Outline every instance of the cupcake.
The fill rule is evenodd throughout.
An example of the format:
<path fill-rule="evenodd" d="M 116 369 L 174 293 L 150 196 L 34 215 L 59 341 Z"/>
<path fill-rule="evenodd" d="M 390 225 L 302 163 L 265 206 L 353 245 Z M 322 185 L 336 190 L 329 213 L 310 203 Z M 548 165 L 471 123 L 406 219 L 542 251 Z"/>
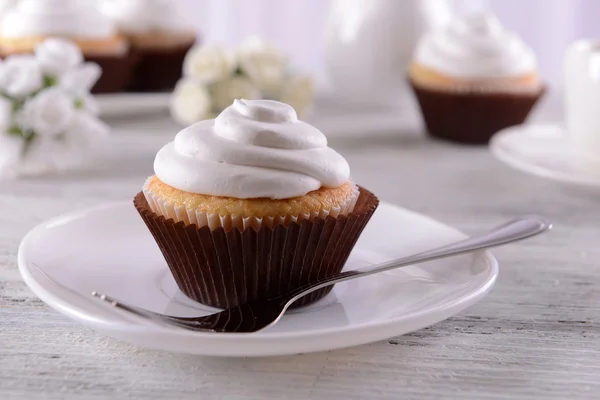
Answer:
<path fill-rule="evenodd" d="M 118 28 L 129 40 L 133 49 L 140 57 L 133 80 L 128 88 L 133 91 L 169 91 L 174 88 L 182 73 L 182 66 L 186 53 L 193 45 L 196 39 L 194 30 L 191 24 L 187 21 L 185 13 L 181 10 L 177 1 L 173 0 L 99 0 L 100 10 L 115 22 Z"/>
<path fill-rule="evenodd" d="M 130 55 L 126 39 L 118 34 L 115 27 L 111 21 L 100 13 L 91 2 L 76 0 L 21 0 L 16 6 L 10 9 L 2 19 L 0 26 L 0 53 L 4 56 L 20 53 L 32 53 L 39 44 L 49 37 L 60 37 L 68 39 L 76 43 L 87 61 L 95 62 L 101 67 L 103 72 L 101 77 L 92 90 L 93 93 L 116 92 L 121 91 L 129 80 L 129 76 L 135 59 Z"/>
<path fill-rule="evenodd" d="M 299 120 L 293 108 L 286 104 L 270 100 L 237 100 L 213 120 L 199 122 L 179 132 L 174 140 L 159 151 L 154 162 L 155 175 L 147 179 L 142 190 L 134 199 L 134 204 L 159 246 L 179 287 L 189 297 L 208 306 L 227 308 L 259 298 L 271 297 L 299 287 L 314 280 L 340 272 L 358 238 L 378 204 L 378 200 L 371 192 L 351 182 L 348 162 L 328 146 L 325 136 L 316 128 Z M 301 299 L 294 306 L 307 304 L 325 296 L 332 288 L 327 287 Z"/>
<path fill-rule="evenodd" d="M 545 89 L 538 72 L 535 54 L 517 35 L 504 29 L 498 19 L 487 13 L 476 13 L 466 15 L 452 21 L 442 29 L 426 35 L 418 43 L 409 71 L 409 80 L 420 106 L 427 130 L 434 137 L 465 143 L 487 143 L 494 133 L 506 127 L 523 123 Z"/>

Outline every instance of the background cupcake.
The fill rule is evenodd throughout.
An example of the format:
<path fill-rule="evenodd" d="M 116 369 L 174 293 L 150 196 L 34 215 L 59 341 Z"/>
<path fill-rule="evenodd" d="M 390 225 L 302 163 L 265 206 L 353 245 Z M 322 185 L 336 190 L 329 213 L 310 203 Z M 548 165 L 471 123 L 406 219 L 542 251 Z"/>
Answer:
<path fill-rule="evenodd" d="M 140 57 L 134 76 L 129 89 L 135 91 L 157 91 L 172 90 L 181 76 L 183 61 L 187 52 L 192 46 L 196 39 L 194 29 L 187 20 L 185 13 L 181 10 L 177 1 L 171 0 L 99 0 L 100 9 L 117 24 L 118 28 L 129 40 L 133 49 Z"/>
<path fill-rule="evenodd" d="M 426 35 L 418 44 L 409 73 L 409 79 L 418 100 L 428 132 L 433 136 L 466 143 L 486 143 L 494 133 L 506 127 L 523 123 L 533 107 L 545 90 L 538 72 L 536 57 L 532 50 L 515 34 L 504 29 L 497 18 L 487 13 L 474 13 L 456 19 L 442 29 Z"/>
<path fill-rule="evenodd" d="M 342 268 L 355 243 L 379 202 L 374 195 L 350 181 L 348 164 L 338 153 L 327 147 L 326 137 L 314 127 L 298 120 L 294 109 L 286 104 L 269 100 L 237 100 L 215 119 L 197 123 L 178 133 L 174 141 L 162 148 L 157 155 L 154 166 L 156 175 L 149 178 L 133 202 L 158 243 L 181 290 L 191 298 L 211 306 L 228 307 L 254 299 L 273 296 L 300 286 L 314 279 L 338 273 Z M 297 305 L 306 304 L 328 294 L 329 287 L 303 299 Z"/>
<path fill-rule="evenodd" d="M 93 89 L 93 93 L 112 92 L 122 91 L 129 79 L 134 60 L 129 53 L 128 45 L 125 38 L 117 34 L 116 29 L 111 21 L 100 13 L 92 2 L 77 0 L 22 0 L 7 12 L 0 23 L 0 53 L 4 56 L 20 53 L 30 53 L 48 37 L 60 37 L 69 39 L 77 44 L 86 60 L 96 62 L 103 70 L 102 76 Z"/>

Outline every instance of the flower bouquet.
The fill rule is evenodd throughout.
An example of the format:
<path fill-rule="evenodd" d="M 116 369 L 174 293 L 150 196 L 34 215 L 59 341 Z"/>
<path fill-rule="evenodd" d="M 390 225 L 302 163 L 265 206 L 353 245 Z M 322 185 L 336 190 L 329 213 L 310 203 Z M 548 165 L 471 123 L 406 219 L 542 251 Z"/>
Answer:
<path fill-rule="evenodd" d="M 91 89 L 101 75 L 101 69 L 97 64 L 84 62 L 80 49 L 72 42 L 56 38 L 50 38 L 41 43 L 36 49 L 34 54 L 11 55 L 0 64 L 0 177 L 37 174 L 70 168 L 85 160 L 87 151 L 100 139 L 108 135 L 109 128 L 98 119 L 98 105 L 90 94 Z"/>
<path fill-rule="evenodd" d="M 184 125 L 189 125 L 204 119 L 213 118 L 236 99 L 272 99 L 287 103 L 294 107 L 299 116 L 306 115 L 313 101 L 314 91 L 313 79 L 309 76 L 293 73 L 289 67 L 289 58 L 283 51 L 267 41 L 258 37 L 250 37 L 243 41 L 237 50 L 232 54 L 222 47 L 214 45 L 195 46 L 188 52 L 183 65 L 183 77 L 177 84 L 170 101 L 170 113 L 176 121 Z"/>

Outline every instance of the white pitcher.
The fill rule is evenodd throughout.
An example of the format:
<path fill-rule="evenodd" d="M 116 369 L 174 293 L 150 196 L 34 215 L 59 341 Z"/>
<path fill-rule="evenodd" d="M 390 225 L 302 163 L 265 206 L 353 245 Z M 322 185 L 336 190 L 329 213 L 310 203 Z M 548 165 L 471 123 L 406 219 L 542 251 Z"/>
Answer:
<path fill-rule="evenodd" d="M 566 51 L 564 63 L 565 75 L 565 115 L 567 132 L 576 148 L 584 158 L 591 158 L 597 160 L 600 149 L 600 114 L 599 110 L 600 98 L 600 39 L 581 39 L 571 44 Z"/>
<path fill-rule="evenodd" d="M 415 45 L 422 34 L 427 31 L 443 24 L 455 13 L 456 2 L 452 0 L 333 0 L 325 32 L 325 57 L 329 83 L 334 97 L 341 102 L 362 105 L 380 106 L 385 105 L 396 106 L 404 101 L 407 95 L 406 73 Z"/>

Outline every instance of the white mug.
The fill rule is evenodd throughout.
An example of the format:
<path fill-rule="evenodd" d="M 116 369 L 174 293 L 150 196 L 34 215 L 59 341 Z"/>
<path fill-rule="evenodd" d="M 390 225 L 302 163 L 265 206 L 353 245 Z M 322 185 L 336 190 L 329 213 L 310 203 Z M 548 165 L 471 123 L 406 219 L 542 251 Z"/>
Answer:
<path fill-rule="evenodd" d="M 579 40 L 570 45 L 566 52 L 565 61 L 565 113 L 567 133 L 576 149 L 584 158 L 587 154 L 596 158 L 600 152 L 600 39 L 598 40 Z"/>

